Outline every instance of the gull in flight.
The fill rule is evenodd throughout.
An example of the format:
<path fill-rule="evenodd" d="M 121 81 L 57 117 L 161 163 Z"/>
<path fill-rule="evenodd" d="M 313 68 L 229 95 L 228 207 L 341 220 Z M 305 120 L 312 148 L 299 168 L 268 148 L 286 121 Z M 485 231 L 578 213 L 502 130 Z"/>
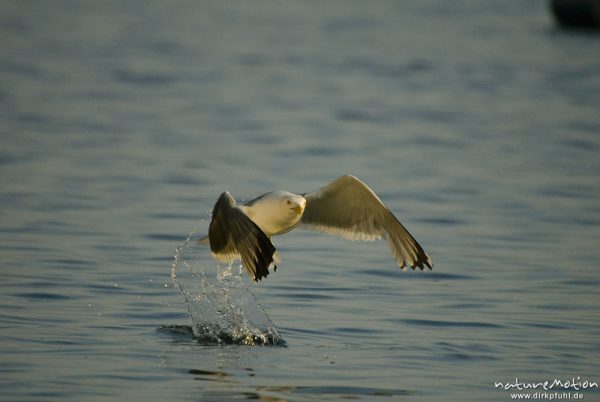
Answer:
<path fill-rule="evenodd" d="M 208 235 L 197 242 L 201 244 L 209 244 L 214 257 L 220 261 L 229 263 L 237 259 L 241 260 L 250 277 L 256 282 L 269 274 L 268 268 L 273 264 L 276 271 L 279 260 L 278 254 L 271 240 L 271 236 L 284 234 L 297 227 L 324 233 L 338 235 L 346 239 L 369 241 L 385 238 L 397 263 L 403 270 L 408 266 L 423 270 L 425 266 L 431 269 L 433 264 L 430 258 L 420 245 L 375 193 L 364 183 L 352 175 L 343 175 L 319 190 L 310 193 L 298 194 L 282 191 L 268 192 L 240 206 L 227 191 L 221 194 L 214 207 Z"/>

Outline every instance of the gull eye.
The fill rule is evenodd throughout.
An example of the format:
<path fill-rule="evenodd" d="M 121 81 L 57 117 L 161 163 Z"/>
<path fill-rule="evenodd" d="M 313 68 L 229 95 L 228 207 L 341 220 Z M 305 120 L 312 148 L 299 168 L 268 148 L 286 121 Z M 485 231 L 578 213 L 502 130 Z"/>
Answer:
<path fill-rule="evenodd" d="M 287 205 L 291 205 L 291 201 L 290 200 L 286 200 Z"/>

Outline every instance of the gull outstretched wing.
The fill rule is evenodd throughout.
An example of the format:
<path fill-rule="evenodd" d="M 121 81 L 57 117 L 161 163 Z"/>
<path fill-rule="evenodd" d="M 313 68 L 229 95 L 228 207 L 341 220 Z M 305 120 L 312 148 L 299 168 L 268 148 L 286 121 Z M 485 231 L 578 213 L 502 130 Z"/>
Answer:
<path fill-rule="evenodd" d="M 418 266 L 422 271 L 426 265 L 431 269 L 433 265 L 430 258 L 419 244 L 374 192 L 364 183 L 356 177 L 349 175 L 340 177 L 319 190 L 304 195 L 307 201 L 300 226 L 310 230 L 331 234 L 335 234 L 351 240 L 375 240 L 383 237 L 387 239 L 390 248 L 399 266 L 404 269 L 408 265 L 414 269 Z"/>
<path fill-rule="evenodd" d="M 235 200 L 228 192 L 221 194 L 214 207 L 208 235 L 211 250 L 217 260 L 230 262 L 236 259 L 240 259 L 252 279 L 256 282 L 269 274 L 268 268 L 273 262 L 274 254 L 276 250 L 268 237 L 236 204 Z"/>

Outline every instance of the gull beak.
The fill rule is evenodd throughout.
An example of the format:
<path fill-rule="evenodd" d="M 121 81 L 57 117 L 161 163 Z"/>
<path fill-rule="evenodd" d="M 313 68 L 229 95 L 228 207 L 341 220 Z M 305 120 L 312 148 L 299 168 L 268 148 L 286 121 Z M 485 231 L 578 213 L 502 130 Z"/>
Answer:
<path fill-rule="evenodd" d="M 290 209 L 294 210 L 298 214 L 302 214 L 303 212 L 304 207 L 303 209 L 303 207 L 299 205 L 296 205 Z"/>

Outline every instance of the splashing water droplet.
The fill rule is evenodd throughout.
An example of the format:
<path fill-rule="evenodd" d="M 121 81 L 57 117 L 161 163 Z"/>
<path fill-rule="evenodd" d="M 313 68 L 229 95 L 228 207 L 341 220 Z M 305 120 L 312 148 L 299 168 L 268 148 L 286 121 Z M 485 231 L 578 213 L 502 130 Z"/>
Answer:
<path fill-rule="evenodd" d="M 243 279 L 241 265 L 236 269 L 231 265 L 217 265 L 211 256 L 209 247 L 198 245 L 194 238 L 198 228 L 194 228 L 182 246 L 176 249 L 171 275 L 175 287 L 178 288 L 185 300 L 192 322 L 192 328 L 194 335 L 199 341 L 223 344 L 276 345 L 285 344 L 273 323 L 247 286 Z"/>

